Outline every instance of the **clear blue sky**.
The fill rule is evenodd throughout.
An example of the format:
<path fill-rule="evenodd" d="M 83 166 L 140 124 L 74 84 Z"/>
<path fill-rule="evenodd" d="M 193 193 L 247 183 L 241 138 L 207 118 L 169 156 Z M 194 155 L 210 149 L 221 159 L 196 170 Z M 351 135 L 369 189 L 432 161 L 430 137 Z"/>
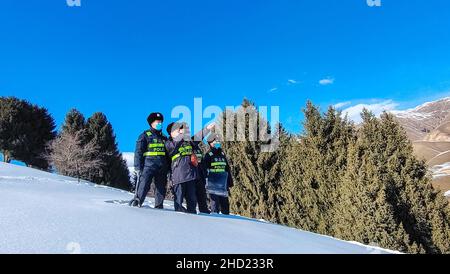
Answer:
<path fill-rule="evenodd" d="M 2 0 L 0 6 L 0 96 L 11 95 L 26 99 L 48 108 L 60 125 L 69 108 L 77 108 L 87 116 L 96 111 L 103 111 L 114 126 L 121 151 L 133 150 L 136 137 L 147 127 L 145 119 L 150 111 L 161 111 L 168 117 L 172 108 L 177 105 L 192 106 L 194 97 L 202 97 L 204 105 L 238 105 L 246 96 L 260 105 L 280 105 L 281 121 L 293 132 L 300 130 L 301 110 L 308 98 L 325 109 L 327 105 L 340 103 L 344 107 L 360 104 L 386 104 L 395 109 L 407 108 L 422 102 L 449 95 L 450 85 L 450 2 L 439 0 L 383 0 L 380 8 L 369 8 L 364 0 L 176 0 L 81 0 L 82 7 L 68 7 L 65 0 L 40 0 L 30 1 Z"/>

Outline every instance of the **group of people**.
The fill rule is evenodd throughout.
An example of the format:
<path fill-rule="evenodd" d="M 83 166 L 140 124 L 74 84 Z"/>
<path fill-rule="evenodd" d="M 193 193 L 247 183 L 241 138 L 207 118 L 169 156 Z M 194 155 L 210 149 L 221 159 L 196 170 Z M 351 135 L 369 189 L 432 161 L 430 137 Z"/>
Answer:
<path fill-rule="evenodd" d="M 142 133 L 137 140 L 134 159 L 135 170 L 131 180 L 135 190 L 135 195 L 129 204 L 134 207 L 141 207 L 150 189 L 152 181 L 155 185 L 155 209 L 162 209 L 167 189 L 167 182 L 171 182 L 174 199 L 174 207 L 176 211 L 196 214 L 198 208 L 201 213 L 216 213 L 229 214 L 230 210 L 228 195 L 229 195 L 229 188 L 233 186 L 233 182 L 228 161 L 221 147 L 222 143 L 219 135 L 213 132 L 215 125 L 210 124 L 192 137 L 187 123 L 172 122 L 167 127 L 168 138 L 163 133 L 164 116 L 160 113 L 151 113 L 147 119 L 150 128 Z M 209 146 L 209 150 L 205 155 L 200 147 L 205 138 Z M 210 201 L 210 209 L 207 202 L 208 197 Z M 182 206 L 185 199 L 186 207 Z"/>

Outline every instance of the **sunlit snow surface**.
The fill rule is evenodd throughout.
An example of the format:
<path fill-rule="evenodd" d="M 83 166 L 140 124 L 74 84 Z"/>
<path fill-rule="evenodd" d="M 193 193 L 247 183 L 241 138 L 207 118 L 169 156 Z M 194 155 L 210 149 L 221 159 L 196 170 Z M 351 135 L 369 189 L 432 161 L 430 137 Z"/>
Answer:
<path fill-rule="evenodd" d="M 153 199 L 148 199 L 143 208 L 132 208 L 126 205 L 132 197 L 131 193 L 86 182 L 78 183 L 75 179 L 10 164 L 0 163 L 0 253 L 189 253 L 371 253 L 376 254 L 390 251 L 343 241 L 329 237 L 239 216 L 205 215 L 191 215 L 173 212 L 173 203 L 166 201 L 164 210 L 153 209 Z"/>

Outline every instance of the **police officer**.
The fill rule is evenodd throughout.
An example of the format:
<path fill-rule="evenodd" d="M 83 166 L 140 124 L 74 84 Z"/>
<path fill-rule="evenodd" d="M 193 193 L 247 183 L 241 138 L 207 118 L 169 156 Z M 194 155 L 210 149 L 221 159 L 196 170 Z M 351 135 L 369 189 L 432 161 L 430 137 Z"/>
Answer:
<path fill-rule="evenodd" d="M 168 124 L 167 131 L 171 135 L 166 143 L 166 150 L 171 160 L 171 167 L 170 171 L 171 181 L 173 186 L 174 202 L 175 211 L 185 212 L 195 214 L 197 213 L 196 208 L 197 201 L 196 196 L 196 182 L 199 178 L 198 160 L 193 150 L 193 143 L 190 136 L 189 130 L 186 123 L 180 123 L 179 122 Z M 185 197 L 186 200 L 187 208 L 183 208 L 182 204 Z"/>
<path fill-rule="evenodd" d="M 155 208 L 159 209 L 163 209 L 163 203 L 166 195 L 167 175 L 169 162 L 166 154 L 165 143 L 167 139 L 162 133 L 162 125 L 164 118 L 161 113 L 156 112 L 149 115 L 147 119 L 150 129 L 142 133 L 139 137 L 136 144 L 134 166 L 135 164 L 135 171 L 132 177 L 135 178 L 136 190 L 134 199 L 130 201 L 130 205 L 140 207 L 143 203 L 150 189 L 152 180 L 154 180 L 155 188 Z"/>
<path fill-rule="evenodd" d="M 211 212 L 216 213 L 221 213 L 227 215 L 230 213 L 229 198 L 229 188 L 233 186 L 233 182 L 227 158 L 221 147 L 221 140 L 218 134 L 214 133 L 208 137 L 208 142 L 210 146 L 210 151 L 205 156 L 202 163 L 203 168 L 206 173 L 206 189 L 209 195 L 211 208 Z"/>

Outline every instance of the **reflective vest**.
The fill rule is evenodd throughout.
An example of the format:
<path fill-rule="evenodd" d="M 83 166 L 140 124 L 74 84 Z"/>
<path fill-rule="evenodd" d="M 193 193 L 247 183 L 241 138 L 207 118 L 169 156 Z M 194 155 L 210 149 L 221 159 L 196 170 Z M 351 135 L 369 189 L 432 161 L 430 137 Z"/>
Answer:
<path fill-rule="evenodd" d="M 222 173 L 226 172 L 227 163 L 225 157 L 217 156 L 213 156 L 213 154 L 214 153 L 210 152 L 210 156 L 212 156 L 210 164 L 208 168 L 208 173 Z"/>
<path fill-rule="evenodd" d="M 192 145 L 188 142 L 184 142 L 178 149 L 178 150 L 171 158 L 172 162 L 175 162 L 175 160 L 181 157 L 187 156 L 191 156 L 193 153 L 193 149 Z"/>
<path fill-rule="evenodd" d="M 166 156 L 166 152 L 164 142 L 162 139 L 153 137 L 153 133 L 151 131 L 147 131 L 146 133 L 150 140 L 147 147 L 147 150 L 144 154 L 144 158 L 145 157 Z"/>

